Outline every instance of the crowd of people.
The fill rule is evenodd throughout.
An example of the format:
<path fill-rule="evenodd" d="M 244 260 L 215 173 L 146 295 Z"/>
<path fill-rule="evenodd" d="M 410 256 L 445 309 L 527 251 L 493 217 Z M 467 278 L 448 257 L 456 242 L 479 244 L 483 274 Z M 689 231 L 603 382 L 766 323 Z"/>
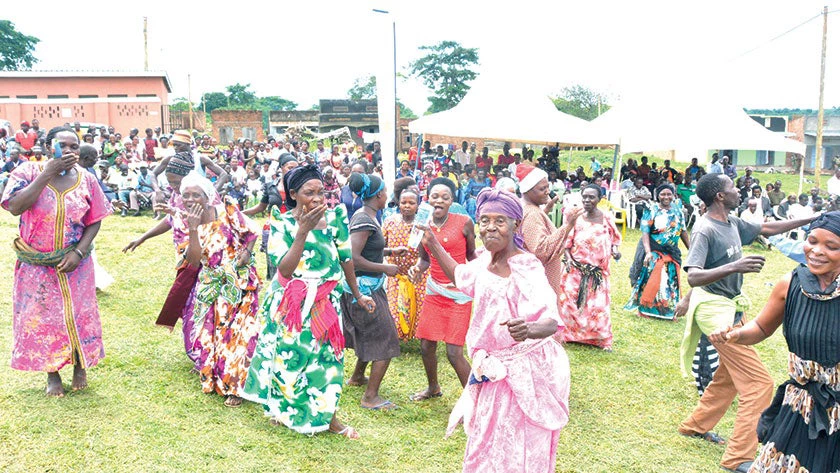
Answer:
<path fill-rule="evenodd" d="M 560 169 L 558 148 L 513 152 L 507 144 L 496 158 L 464 140 L 459 150 L 427 142 L 400 161 L 392 190 L 386 183 L 378 143 L 357 152 L 355 143 L 331 145 L 271 138 L 264 143 L 241 140 L 219 147 L 211 137 L 180 130 L 164 136 L 159 129 L 130 130 L 125 139 L 110 128 L 82 130 L 78 123 L 42 132 L 35 121 L 3 148 L 7 158 L 0 205 L 21 219 L 20 236 L 15 242 L 13 369 L 47 372 L 47 396 L 65 396 L 59 369 L 73 364 L 73 391 L 87 387 L 87 370 L 105 357 L 95 289 L 101 278 L 91 254 L 102 220 L 113 212 L 137 215 L 147 207 L 155 225 L 123 248 L 127 254 L 171 230 L 176 256 L 175 277 L 156 322 L 172 328 L 181 320 L 184 348 L 204 392 L 218 394 L 231 409 L 250 401 L 261 405 L 272 423 L 306 435 L 327 431 L 355 440 L 362 434 L 340 420 L 336 410 L 344 385 L 365 386 L 359 405 L 374 412 L 399 408 L 380 392 L 403 341 L 419 339 L 426 384 L 407 398 L 418 403 L 442 396 L 437 354 L 440 341 L 463 389 L 448 421 L 447 436 L 462 422 L 468 436 L 463 471 L 554 471 L 559 433 L 569 419 L 570 366 L 562 344 L 577 343 L 612 351 L 611 262 L 620 259 L 621 238 L 608 199 L 618 194 L 638 216 L 641 233 L 629 275 L 634 289 L 624 308 L 645 317 L 668 320 L 687 314 L 681 366 L 686 376 L 693 371 L 702 395 L 696 409 L 677 427 L 681 434 L 720 444 L 725 441 L 712 430 L 738 394 L 740 398 L 734 431 L 727 444 L 720 466 L 735 472 L 832 472 L 840 469 L 840 323 L 836 317 L 840 293 L 840 215 L 837 197 L 814 188 L 809 194 L 786 196 L 778 181 L 762 188 L 750 167 L 740 176 L 728 157 L 713 157 L 708 172 L 694 160 L 684 171 L 630 158 L 616 173 L 595 159 L 571 173 Z M 742 254 L 743 246 L 766 236 L 766 244 L 795 246 L 789 255 L 805 263 L 775 286 L 768 303 L 755 320 L 746 321 L 743 274 L 761 271 L 764 257 Z M 750 346 L 767 338 L 784 321 L 792 374 L 771 403 L 772 379 Z M 718 369 L 700 374 L 695 360 L 713 346 Z M 345 381 L 344 350 L 354 350 L 357 362 Z M 256 252 L 266 253 L 267 273 L 263 279 L 256 270 Z M 691 292 L 680 288 L 680 271 L 687 272 Z M 267 216 L 262 228 L 252 217 Z M 683 263 L 680 241 L 689 252 Z"/>

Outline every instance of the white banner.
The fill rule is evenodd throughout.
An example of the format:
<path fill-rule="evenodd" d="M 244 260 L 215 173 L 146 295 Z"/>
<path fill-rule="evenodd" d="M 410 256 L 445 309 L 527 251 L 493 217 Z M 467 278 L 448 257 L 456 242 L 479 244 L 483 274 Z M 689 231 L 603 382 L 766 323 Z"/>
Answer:
<path fill-rule="evenodd" d="M 377 85 L 377 103 L 379 118 L 379 132 L 384 180 L 390 191 L 393 187 L 396 171 L 395 159 L 396 153 L 396 110 L 395 43 L 395 25 L 393 17 L 389 13 L 375 10 L 371 12 L 375 50 L 366 58 L 373 63 Z"/>

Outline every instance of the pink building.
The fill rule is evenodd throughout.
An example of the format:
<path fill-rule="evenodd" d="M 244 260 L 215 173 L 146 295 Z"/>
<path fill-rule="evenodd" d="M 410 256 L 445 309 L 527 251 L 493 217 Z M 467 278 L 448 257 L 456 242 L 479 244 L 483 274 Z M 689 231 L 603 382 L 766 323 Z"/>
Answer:
<path fill-rule="evenodd" d="M 23 120 L 39 119 L 41 128 L 47 130 L 52 127 L 75 122 L 111 126 L 124 135 L 132 128 L 142 129 L 162 127 L 169 132 L 168 95 L 171 91 L 171 84 L 165 72 L 56 71 L 0 71 L 0 120 L 8 120 L 16 130 Z"/>

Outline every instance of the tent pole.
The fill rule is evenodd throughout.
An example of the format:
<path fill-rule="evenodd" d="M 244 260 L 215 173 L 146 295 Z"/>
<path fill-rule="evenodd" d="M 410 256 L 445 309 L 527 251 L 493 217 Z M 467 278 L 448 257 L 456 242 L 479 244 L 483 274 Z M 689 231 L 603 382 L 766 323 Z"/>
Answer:
<path fill-rule="evenodd" d="M 617 176 L 618 170 L 618 160 L 620 144 L 616 144 L 614 147 L 614 155 L 612 173 L 612 180 L 614 181 L 618 178 L 620 183 L 621 176 Z M 609 187 L 612 188 L 612 186 Z"/>

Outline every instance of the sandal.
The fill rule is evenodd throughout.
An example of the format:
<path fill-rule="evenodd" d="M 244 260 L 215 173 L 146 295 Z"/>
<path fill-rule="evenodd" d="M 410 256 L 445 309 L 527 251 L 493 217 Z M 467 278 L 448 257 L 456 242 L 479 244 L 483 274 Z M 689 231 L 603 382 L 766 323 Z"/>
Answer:
<path fill-rule="evenodd" d="M 700 439 L 717 445 L 724 445 L 726 442 L 726 440 L 714 432 L 708 431 L 710 432 L 703 433 L 681 434 L 682 435 L 688 437 Z"/>
<path fill-rule="evenodd" d="M 440 390 L 435 393 L 430 393 L 428 389 L 413 394 L 409 396 L 410 401 L 418 402 L 428 400 L 434 398 L 442 397 L 443 394 L 441 390 Z"/>
<path fill-rule="evenodd" d="M 233 408 L 237 408 L 241 406 L 243 401 L 244 400 L 240 397 L 232 395 L 229 395 L 225 401 L 224 400 L 224 405 L 227 407 Z"/>
<path fill-rule="evenodd" d="M 350 440 L 358 440 L 360 437 L 359 433 L 352 427 L 346 425 L 342 430 L 338 431 L 334 431 L 330 429 L 328 429 L 329 432 L 335 434 L 345 437 Z"/>
<path fill-rule="evenodd" d="M 375 411 L 386 411 L 395 410 L 399 408 L 398 406 L 389 400 L 387 400 L 375 406 L 367 406 L 361 405 L 362 408 Z"/>

